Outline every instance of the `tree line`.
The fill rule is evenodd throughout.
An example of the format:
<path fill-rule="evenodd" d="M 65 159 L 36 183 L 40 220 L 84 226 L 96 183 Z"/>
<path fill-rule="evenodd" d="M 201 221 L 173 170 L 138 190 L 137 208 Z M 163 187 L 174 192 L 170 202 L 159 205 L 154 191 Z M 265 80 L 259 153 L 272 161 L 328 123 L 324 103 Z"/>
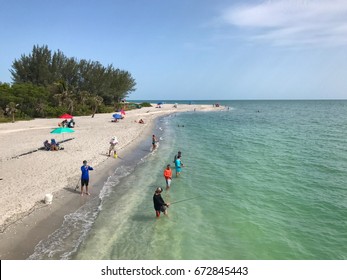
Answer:
<path fill-rule="evenodd" d="M 120 101 L 127 97 L 131 92 L 135 91 L 136 82 L 129 72 L 115 68 L 111 65 L 103 66 L 100 62 L 66 57 L 60 50 L 52 52 L 47 45 L 41 46 L 35 45 L 29 55 L 21 55 L 20 59 L 15 59 L 12 65 L 11 73 L 13 82 L 11 85 L 6 83 L 0 83 L 0 118 L 10 118 L 14 120 L 15 115 L 21 118 L 54 117 L 66 112 L 73 115 L 79 115 L 94 114 L 97 112 L 112 112 Z"/>

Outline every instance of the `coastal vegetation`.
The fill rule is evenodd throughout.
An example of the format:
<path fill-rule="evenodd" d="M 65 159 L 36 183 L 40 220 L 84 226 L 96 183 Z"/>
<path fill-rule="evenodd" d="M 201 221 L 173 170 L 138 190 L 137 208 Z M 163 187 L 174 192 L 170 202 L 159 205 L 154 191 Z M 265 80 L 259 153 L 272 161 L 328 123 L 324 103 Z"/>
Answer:
<path fill-rule="evenodd" d="M 0 120 L 5 121 L 14 121 L 17 119 L 25 119 L 51 117 L 55 117 L 66 112 L 73 115 L 84 115 L 107 112 L 111 112 L 120 107 L 121 101 L 125 99 L 131 92 L 135 91 L 136 82 L 132 75 L 127 71 L 116 68 L 113 65 L 103 66 L 100 62 L 70 57 L 65 56 L 62 51 L 51 51 L 47 45 L 39 46 L 35 44 L 30 55 L 21 55 L 20 59 L 15 59 L 12 65 L 11 73 L 13 82 L 12 84 L 4 83 L 0 83 Z"/>
<path fill-rule="evenodd" d="M 144 107 L 152 107 L 152 105 L 148 102 L 143 102 L 139 104 L 141 105 L 139 106 Z"/>

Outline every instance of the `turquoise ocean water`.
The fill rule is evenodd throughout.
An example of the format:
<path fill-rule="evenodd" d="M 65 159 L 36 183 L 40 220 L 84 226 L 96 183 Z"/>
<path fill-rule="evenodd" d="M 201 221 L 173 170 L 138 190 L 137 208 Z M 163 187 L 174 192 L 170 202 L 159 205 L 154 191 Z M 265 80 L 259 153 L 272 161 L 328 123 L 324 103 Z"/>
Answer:
<path fill-rule="evenodd" d="M 219 101 L 229 109 L 216 112 L 190 112 L 165 117 L 158 121 L 156 133 L 161 137 L 158 150 L 149 154 L 131 169 L 118 169 L 105 185 L 100 196 L 102 202 L 67 216 L 65 225 L 47 240 L 38 245 L 31 258 L 38 259 L 176 259 L 180 260 L 205 259 L 347 259 L 347 101 Z M 166 164 L 171 163 L 178 150 L 182 151 L 182 161 L 185 165 L 180 178 L 173 178 L 171 190 L 163 193 L 163 198 L 169 202 L 192 199 L 173 204 L 169 209 L 169 216 L 156 219 L 152 201 L 153 192 L 157 186 L 166 186 L 162 174 Z M 150 140 L 144 148 L 149 148 Z"/>

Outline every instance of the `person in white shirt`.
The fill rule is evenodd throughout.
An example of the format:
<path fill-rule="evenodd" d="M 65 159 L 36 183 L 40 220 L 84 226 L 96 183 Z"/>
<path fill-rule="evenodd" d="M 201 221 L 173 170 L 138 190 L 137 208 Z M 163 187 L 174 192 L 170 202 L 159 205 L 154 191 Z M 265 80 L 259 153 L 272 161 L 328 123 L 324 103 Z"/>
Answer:
<path fill-rule="evenodd" d="M 117 136 L 116 138 L 115 136 L 111 138 L 110 143 L 109 151 L 108 156 L 112 155 L 111 154 L 111 151 L 113 151 L 114 158 L 117 155 L 115 147 L 118 143 Z"/>

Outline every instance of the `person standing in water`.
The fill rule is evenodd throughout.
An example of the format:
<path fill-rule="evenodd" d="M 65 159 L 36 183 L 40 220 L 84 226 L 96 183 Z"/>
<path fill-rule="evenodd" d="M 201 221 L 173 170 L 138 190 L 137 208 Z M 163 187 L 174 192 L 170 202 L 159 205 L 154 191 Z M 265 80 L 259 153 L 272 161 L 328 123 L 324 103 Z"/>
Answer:
<path fill-rule="evenodd" d="M 85 185 L 86 187 L 86 194 L 89 195 L 91 194 L 88 192 L 89 176 L 89 170 L 94 170 L 91 166 L 87 165 L 87 161 L 85 159 L 83 162 L 83 166 L 81 166 L 81 173 L 82 171 L 81 180 L 81 196 L 83 196 L 83 189 Z"/>
<path fill-rule="evenodd" d="M 168 214 L 167 212 L 167 208 L 168 208 L 170 204 L 165 202 L 162 197 L 161 194 L 162 190 L 159 186 L 155 191 L 154 196 L 153 194 L 153 198 L 154 208 L 156 213 L 156 217 L 158 218 L 160 217 L 160 213 L 163 212 L 165 216 L 166 215 Z"/>
<path fill-rule="evenodd" d="M 173 163 L 176 164 L 176 160 L 179 155 L 181 158 L 181 151 L 178 151 L 177 155 L 174 156 L 174 160 Z"/>
<path fill-rule="evenodd" d="M 181 156 L 177 156 L 177 159 L 175 161 L 176 173 L 176 177 L 178 177 L 179 176 L 181 171 L 181 167 L 183 167 L 184 166 L 182 162 L 181 161 Z"/>
<path fill-rule="evenodd" d="M 156 142 L 157 144 L 158 141 L 155 135 L 152 135 L 152 150 L 153 152 L 156 148 L 157 146 Z"/>
<path fill-rule="evenodd" d="M 172 171 L 170 167 L 170 165 L 169 163 L 163 173 L 166 183 L 166 189 L 168 190 L 170 188 L 172 177 Z"/>

